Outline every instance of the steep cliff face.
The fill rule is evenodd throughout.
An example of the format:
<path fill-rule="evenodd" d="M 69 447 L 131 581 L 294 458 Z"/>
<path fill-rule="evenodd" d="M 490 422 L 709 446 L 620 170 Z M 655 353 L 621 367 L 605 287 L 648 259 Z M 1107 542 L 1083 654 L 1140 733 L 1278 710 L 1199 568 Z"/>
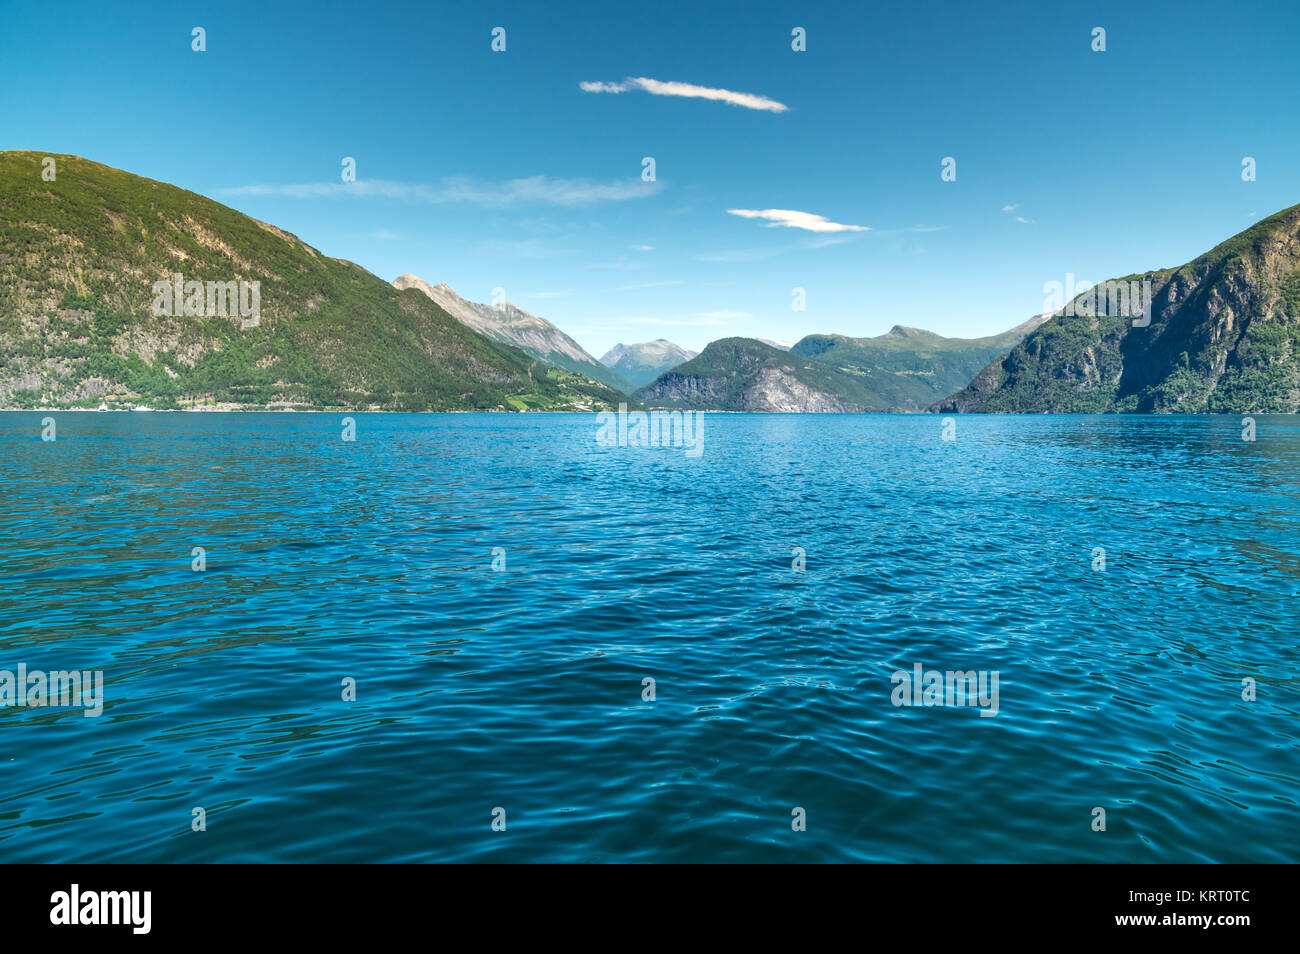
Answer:
<path fill-rule="evenodd" d="M 1116 281 L 1150 288 L 1149 325 L 1141 315 L 1120 314 L 1112 295 L 1080 296 L 1009 352 L 983 369 L 968 387 L 933 406 L 938 411 L 980 412 L 1293 413 L 1300 409 L 1300 205 L 1267 218 L 1180 268 L 1144 273 Z"/>
<path fill-rule="evenodd" d="M 760 370 L 752 388 L 746 394 L 743 410 L 754 412 L 840 412 L 861 410 L 860 406 L 851 403 L 836 395 L 809 386 L 788 369 L 765 367 Z"/>

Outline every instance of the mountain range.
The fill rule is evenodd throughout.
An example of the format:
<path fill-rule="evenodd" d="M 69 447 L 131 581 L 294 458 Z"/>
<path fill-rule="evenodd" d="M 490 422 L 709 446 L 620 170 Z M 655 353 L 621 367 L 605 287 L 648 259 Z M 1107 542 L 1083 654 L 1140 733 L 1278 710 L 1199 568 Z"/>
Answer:
<path fill-rule="evenodd" d="M 648 406 L 736 411 L 821 412 L 919 411 L 959 389 L 995 358 L 1005 354 L 1047 317 L 1040 315 L 999 335 L 976 339 L 946 338 L 930 332 L 896 325 L 885 335 L 860 339 L 839 335 L 808 335 L 786 351 L 752 338 L 731 338 L 711 343 L 699 356 L 663 374 L 633 395 Z"/>

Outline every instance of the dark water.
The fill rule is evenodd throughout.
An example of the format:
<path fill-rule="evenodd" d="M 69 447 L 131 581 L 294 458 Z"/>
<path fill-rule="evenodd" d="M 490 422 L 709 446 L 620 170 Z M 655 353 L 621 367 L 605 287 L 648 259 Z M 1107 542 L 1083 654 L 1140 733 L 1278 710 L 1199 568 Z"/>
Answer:
<path fill-rule="evenodd" d="M 1300 855 L 1300 611 L 1300 422 L 1262 416 L 1252 444 L 1235 418 L 960 417 L 951 443 L 930 416 L 708 416 L 698 460 L 677 450 L 597 447 L 592 416 L 357 415 L 356 442 L 343 442 L 338 415 L 56 413 L 57 441 L 41 441 L 41 413 L 0 414 L 0 668 L 103 670 L 106 702 L 98 719 L 71 708 L 0 708 L 0 855 L 8 861 L 1295 861 Z M 1001 693 L 996 717 L 972 707 L 894 707 L 891 673 L 924 668 L 997 671 Z M 207 571 L 191 570 L 192 547 L 206 547 Z M 356 702 L 341 699 L 343 678 L 356 678 Z M 202 806 L 208 830 L 191 831 L 192 809 Z M 1107 831 L 1092 831 L 1094 807 L 1106 809 Z M 1256 679 L 1256 701 L 1242 701 L 1243 678 Z M 792 547 L 805 550 L 806 572 L 792 570 Z M 505 809 L 506 831 L 492 831 L 493 809 Z M 806 811 L 806 831 L 792 831 L 793 809 Z M 492 570 L 494 547 L 505 548 L 506 569 Z M 1095 547 L 1106 549 L 1106 570 L 1093 570 Z"/>

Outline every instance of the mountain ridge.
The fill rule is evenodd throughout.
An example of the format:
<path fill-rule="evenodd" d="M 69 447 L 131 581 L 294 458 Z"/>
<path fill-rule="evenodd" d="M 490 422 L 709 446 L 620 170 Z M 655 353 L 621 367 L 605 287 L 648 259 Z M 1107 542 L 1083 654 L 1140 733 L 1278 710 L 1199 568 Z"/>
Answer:
<path fill-rule="evenodd" d="M 566 372 L 540 368 L 530 356 L 473 332 L 417 291 L 400 291 L 355 263 L 325 255 L 297 236 L 190 191 L 69 154 L 0 151 L 0 406 L 16 408 L 122 406 L 250 408 L 341 408 L 362 410 L 584 410 L 615 406 L 621 395 Z M 240 306 L 251 303 L 256 315 L 231 314 L 225 305 L 238 286 Z M 54 159 L 54 179 L 43 178 L 45 159 Z"/>
<path fill-rule="evenodd" d="M 668 371 L 633 395 L 650 406 L 685 407 L 707 410 L 805 412 L 840 412 L 921 411 L 954 387 L 961 387 L 998 355 L 1006 352 L 1031 328 L 1047 319 L 1040 314 L 1002 334 L 976 339 L 947 338 L 925 330 L 895 324 L 887 333 L 870 339 L 834 334 L 811 334 L 784 350 L 754 338 L 730 338 L 710 343 L 698 356 Z"/>

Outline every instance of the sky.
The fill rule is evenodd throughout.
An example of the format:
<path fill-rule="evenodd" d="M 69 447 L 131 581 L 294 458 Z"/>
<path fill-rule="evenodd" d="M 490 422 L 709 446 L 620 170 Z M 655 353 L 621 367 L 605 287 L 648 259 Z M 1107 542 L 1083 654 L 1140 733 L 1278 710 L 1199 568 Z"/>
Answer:
<path fill-rule="evenodd" d="M 734 335 L 794 341 L 811 332 L 874 336 L 900 324 L 964 338 L 999 333 L 1044 310 L 1046 282 L 1096 281 L 1186 262 L 1267 215 L 1300 202 L 1300 3 L 1287 2 L 843 3 L 776 2 L 536 3 L 132 3 L 129 9 L 77 0 L 48 4 L 0 0 L 0 148 L 71 153 L 197 192 L 297 235 L 326 254 L 354 261 L 387 280 L 408 272 L 482 302 L 504 299 L 554 322 L 597 357 L 615 344 L 666 338 L 692 349 Z M 355 182 L 343 182 L 344 159 L 355 159 Z M 1254 159 L 1255 180 L 1243 181 L 1244 158 Z M 955 159 L 955 179 L 944 181 L 944 158 Z M 204 51 L 193 50 L 195 27 L 204 29 Z M 504 29 L 504 50 L 493 50 L 495 28 Z"/>

